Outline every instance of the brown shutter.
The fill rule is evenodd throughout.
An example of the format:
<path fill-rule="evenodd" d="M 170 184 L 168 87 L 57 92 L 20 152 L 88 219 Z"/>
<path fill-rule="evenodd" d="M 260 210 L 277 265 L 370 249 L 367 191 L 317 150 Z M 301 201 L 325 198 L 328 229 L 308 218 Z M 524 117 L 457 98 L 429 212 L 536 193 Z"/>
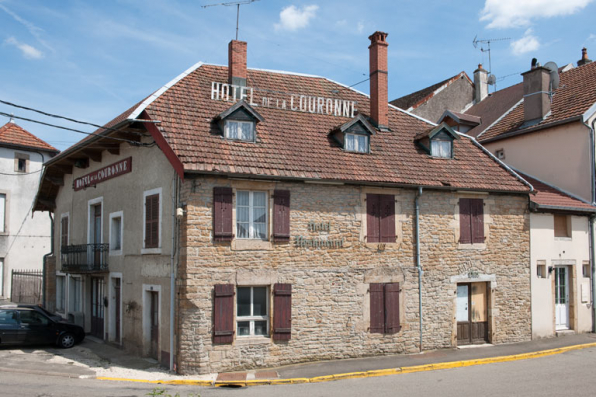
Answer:
<path fill-rule="evenodd" d="M 64 247 L 68 245 L 68 222 L 69 218 L 64 216 L 61 220 L 61 246 Z"/>
<path fill-rule="evenodd" d="M 391 243 L 396 242 L 395 227 L 395 199 L 393 195 L 380 195 L 380 242 Z"/>
<path fill-rule="evenodd" d="M 472 244 L 471 227 L 471 208 L 470 199 L 465 199 L 461 198 L 459 201 L 460 219 L 460 243 L 465 244 Z"/>
<path fill-rule="evenodd" d="M 370 297 L 370 333 L 384 333 L 385 329 L 384 296 L 384 284 L 377 283 L 373 283 L 369 285 Z"/>
<path fill-rule="evenodd" d="M 376 194 L 367 194 L 367 232 L 366 241 L 370 243 L 380 242 L 380 195 Z"/>
<path fill-rule="evenodd" d="M 235 288 L 233 284 L 218 284 L 214 286 L 214 309 L 213 316 L 214 320 L 213 335 L 213 343 L 233 343 L 234 328 L 234 300 Z"/>
<path fill-rule="evenodd" d="M 273 236 L 273 241 L 289 241 L 290 237 L 290 191 L 284 190 L 275 190 L 274 195 L 274 206 L 273 229 L 274 231 Z"/>
<path fill-rule="evenodd" d="M 214 224 L 213 229 L 214 241 L 231 241 L 233 237 L 232 227 L 233 229 L 232 220 L 232 188 L 226 187 L 214 187 L 214 199 L 213 220 Z"/>
<path fill-rule="evenodd" d="M 274 284 L 274 304 L 273 327 L 273 340 L 286 341 L 291 340 L 291 284 Z"/>
<path fill-rule="evenodd" d="M 399 291 L 400 293 L 399 283 L 387 283 L 384 286 L 385 297 L 384 295 L 385 303 L 385 333 L 389 334 L 393 334 L 397 333 L 401 329 L 399 317 Z"/>
<path fill-rule="evenodd" d="M 145 248 L 159 248 L 159 194 L 154 195 L 146 196 L 145 201 Z"/>
<path fill-rule="evenodd" d="M 471 215 L 472 243 L 484 243 L 485 241 L 484 233 L 483 210 L 483 199 L 470 199 Z"/>

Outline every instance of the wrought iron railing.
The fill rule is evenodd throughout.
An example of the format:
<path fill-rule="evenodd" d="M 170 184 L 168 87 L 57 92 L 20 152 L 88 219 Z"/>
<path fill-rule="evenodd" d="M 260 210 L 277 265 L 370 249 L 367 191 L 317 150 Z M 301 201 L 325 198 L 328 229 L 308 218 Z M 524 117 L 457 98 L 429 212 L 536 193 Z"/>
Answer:
<path fill-rule="evenodd" d="M 62 271 L 67 272 L 97 272 L 108 271 L 108 260 L 109 244 L 83 244 L 79 245 L 70 245 L 61 247 L 61 257 Z"/>

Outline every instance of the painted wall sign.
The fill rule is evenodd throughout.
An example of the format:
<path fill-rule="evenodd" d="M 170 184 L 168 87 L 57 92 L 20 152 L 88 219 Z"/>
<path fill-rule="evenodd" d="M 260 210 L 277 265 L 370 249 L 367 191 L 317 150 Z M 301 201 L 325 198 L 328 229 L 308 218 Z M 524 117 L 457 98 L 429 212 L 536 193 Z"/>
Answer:
<path fill-rule="evenodd" d="M 74 180 L 73 185 L 74 190 L 78 191 L 87 187 L 92 186 L 118 176 L 131 172 L 132 168 L 132 156 L 97 170 Z"/>
<path fill-rule="evenodd" d="M 301 236 L 297 236 L 295 239 L 295 243 L 297 247 L 306 248 L 343 248 L 344 242 L 344 238 L 338 239 L 332 239 L 312 238 L 308 238 Z"/>
<path fill-rule="evenodd" d="M 211 91 L 211 99 L 216 100 L 236 102 L 240 100 L 244 100 L 252 106 L 274 108 L 286 110 L 353 118 L 357 111 L 356 106 L 357 102 L 338 98 L 330 98 L 280 92 L 274 92 L 267 90 L 261 90 L 257 88 L 240 86 L 231 84 L 216 82 L 212 82 Z M 267 95 L 260 94 L 265 91 Z"/>

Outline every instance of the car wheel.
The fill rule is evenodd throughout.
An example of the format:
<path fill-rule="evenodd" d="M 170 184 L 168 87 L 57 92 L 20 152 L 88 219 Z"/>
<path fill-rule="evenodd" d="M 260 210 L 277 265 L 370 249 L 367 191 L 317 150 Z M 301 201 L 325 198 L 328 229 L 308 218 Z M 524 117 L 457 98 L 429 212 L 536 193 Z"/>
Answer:
<path fill-rule="evenodd" d="M 59 339 L 58 343 L 60 347 L 65 348 L 70 348 L 74 346 L 75 342 L 75 338 L 73 334 L 71 333 L 65 333 L 59 337 Z"/>

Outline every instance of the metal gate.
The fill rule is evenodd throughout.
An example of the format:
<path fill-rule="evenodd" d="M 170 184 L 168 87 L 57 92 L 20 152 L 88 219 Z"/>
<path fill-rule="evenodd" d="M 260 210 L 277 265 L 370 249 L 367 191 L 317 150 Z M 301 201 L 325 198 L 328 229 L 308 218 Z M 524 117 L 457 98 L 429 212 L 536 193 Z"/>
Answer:
<path fill-rule="evenodd" d="M 42 304 L 42 294 L 43 272 L 42 270 L 11 270 L 11 300 L 13 303 Z"/>

